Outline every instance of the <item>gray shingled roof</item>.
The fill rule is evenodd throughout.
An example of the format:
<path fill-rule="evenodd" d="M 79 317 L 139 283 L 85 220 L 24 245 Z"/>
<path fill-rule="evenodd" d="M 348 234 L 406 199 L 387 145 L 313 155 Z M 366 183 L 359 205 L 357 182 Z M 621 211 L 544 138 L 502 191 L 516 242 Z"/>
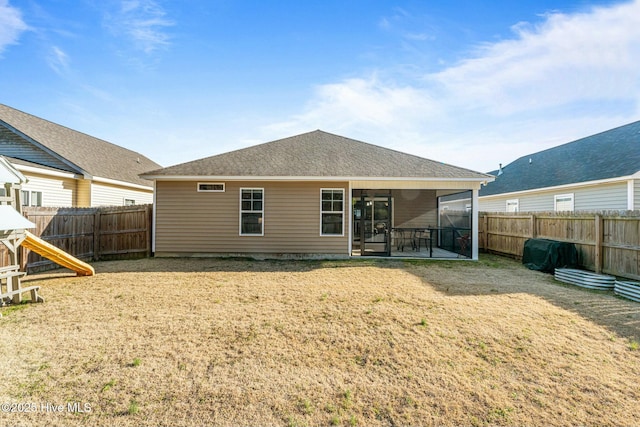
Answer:
<path fill-rule="evenodd" d="M 161 166 L 139 153 L 34 116 L 4 105 L 0 103 L 0 125 L 25 135 L 32 140 L 53 152 L 78 168 L 77 173 L 87 173 L 93 176 L 127 182 L 140 185 L 149 186 L 150 182 L 139 177 L 140 173 Z M 33 159 L 22 159 L 29 161 Z"/>
<path fill-rule="evenodd" d="M 226 153 L 145 173 L 143 176 L 155 177 L 208 176 L 231 177 L 235 176 L 276 177 L 391 177 L 480 180 L 492 177 L 485 174 L 389 149 L 317 130 L 311 132 Z"/>
<path fill-rule="evenodd" d="M 481 189 L 479 195 L 484 196 L 536 189 L 633 175 L 640 170 L 640 121 L 630 124 L 519 158 L 502 169 L 503 173 L 492 182 Z M 496 170 L 493 174 L 498 175 Z"/>

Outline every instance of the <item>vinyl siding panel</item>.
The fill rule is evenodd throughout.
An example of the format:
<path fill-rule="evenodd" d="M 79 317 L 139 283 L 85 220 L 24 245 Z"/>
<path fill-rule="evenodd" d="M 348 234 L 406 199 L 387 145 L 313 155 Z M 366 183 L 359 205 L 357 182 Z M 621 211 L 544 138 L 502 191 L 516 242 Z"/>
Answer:
<path fill-rule="evenodd" d="M 472 201 L 470 198 L 465 198 L 465 199 L 445 201 L 441 201 L 440 205 L 441 209 L 446 207 L 448 210 L 457 211 L 464 211 L 467 209 L 467 205 L 471 205 Z"/>
<path fill-rule="evenodd" d="M 394 202 L 394 208 L 393 217 L 395 227 L 404 228 L 412 228 L 425 227 L 429 225 L 435 226 L 438 222 L 437 199 L 435 190 L 393 190 L 392 195 Z"/>
<path fill-rule="evenodd" d="M 91 207 L 91 180 L 81 179 L 77 181 L 77 188 L 75 204 L 76 207 Z"/>
<path fill-rule="evenodd" d="M 636 210 L 640 210 L 640 180 L 634 180 L 634 209 Z"/>
<path fill-rule="evenodd" d="M 507 198 L 499 198 L 488 200 L 483 200 L 481 197 L 479 200 L 479 211 L 486 212 L 506 212 L 506 202 Z M 510 197 L 507 199 L 514 199 L 519 197 Z"/>
<path fill-rule="evenodd" d="M 102 206 L 123 206 L 125 199 L 130 199 L 135 201 L 135 204 L 149 204 L 153 202 L 153 193 L 151 190 L 147 192 L 133 189 L 122 186 L 91 182 L 91 207 Z"/>
<path fill-rule="evenodd" d="M 582 189 L 575 189 L 574 194 L 575 210 L 627 210 L 627 181 L 617 184 L 613 184 L 589 187 Z"/>
<path fill-rule="evenodd" d="M 594 186 L 576 187 L 543 191 L 534 193 L 520 194 L 515 193 L 504 197 L 486 199 L 480 198 L 480 210 L 486 212 L 506 212 L 506 200 L 515 199 L 519 199 L 519 212 L 529 212 L 554 211 L 554 196 L 562 194 L 574 194 L 574 211 L 613 210 L 626 210 L 627 206 L 627 186 L 626 181 L 624 182 Z"/>
<path fill-rule="evenodd" d="M 480 189 L 482 183 L 475 181 L 468 181 L 468 182 L 452 180 L 453 181 L 433 181 L 411 180 L 392 180 L 385 179 L 381 180 L 374 180 L 352 181 L 352 188 L 375 189 L 391 190 L 394 189 L 424 189 L 453 190 L 460 191 L 467 190 Z"/>
<path fill-rule="evenodd" d="M 47 207 L 73 207 L 74 195 L 76 188 L 76 180 L 72 178 L 47 177 L 47 176 L 29 173 L 23 173 L 28 179 L 27 183 L 22 185 L 22 191 L 37 191 L 42 192 L 42 206 Z"/>
<path fill-rule="evenodd" d="M 509 200 L 518 199 L 519 203 L 519 212 L 529 212 L 554 211 L 554 194 L 565 194 L 558 192 L 551 192 L 549 193 L 523 195 L 511 195 L 507 197 L 493 198 L 490 200 L 483 200 L 482 197 L 479 201 L 479 210 L 483 212 L 506 212 L 506 201 Z"/>
<path fill-rule="evenodd" d="M 213 253 L 242 254 L 348 254 L 348 203 L 345 202 L 345 236 L 320 236 L 320 188 L 344 188 L 347 197 L 348 183 L 334 183 L 226 182 L 225 192 L 197 192 L 197 182 L 179 182 L 157 181 L 156 189 L 156 254 L 202 254 Z M 239 236 L 240 188 L 264 188 L 264 236 Z"/>
<path fill-rule="evenodd" d="M 559 194 L 565 194 L 570 191 L 557 190 L 557 191 L 546 192 L 519 197 L 519 211 L 522 212 L 550 211 L 554 211 L 554 195 Z M 506 210 L 506 197 L 503 204 L 503 210 Z"/>

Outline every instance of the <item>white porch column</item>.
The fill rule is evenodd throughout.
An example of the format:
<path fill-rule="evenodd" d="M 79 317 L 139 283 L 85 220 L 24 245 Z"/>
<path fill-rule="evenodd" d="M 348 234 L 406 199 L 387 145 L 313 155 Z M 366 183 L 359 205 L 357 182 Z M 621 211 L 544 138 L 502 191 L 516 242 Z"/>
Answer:
<path fill-rule="evenodd" d="M 479 230 L 478 221 L 479 199 L 478 197 L 479 191 L 478 189 L 472 189 L 472 229 L 472 251 L 471 255 L 473 260 L 478 260 L 479 246 Z"/>
<path fill-rule="evenodd" d="M 343 207 L 346 209 L 348 216 L 348 230 L 346 231 L 348 235 L 348 256 L 351 257 L 353 253 L 353 215 L 354 217 L 353 210 L 353 206 L 352 202 L 353 198 L 353 190 L 352 183 L 353 182 L 349 181 L 348 189 L 348 193 L 347 200 L 344 201 L 345 206 Z"/>

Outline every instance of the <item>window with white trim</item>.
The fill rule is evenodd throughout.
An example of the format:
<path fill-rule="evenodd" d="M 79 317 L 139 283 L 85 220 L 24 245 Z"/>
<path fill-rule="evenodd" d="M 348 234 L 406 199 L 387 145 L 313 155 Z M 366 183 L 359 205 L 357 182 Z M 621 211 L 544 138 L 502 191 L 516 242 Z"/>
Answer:
<path fill-rule="evenodd" d="M 344 189 L 321 189 L 321 217 L 320 232 L 321 236 L 340 236 L 344 235 Z"/>
<path fill-rule="evenodd" d="M 506 201 L 506 212 L 518 212 L 519 210 L 519 199 L 511 199 Z"/>
<path fill-rule="evenodd" d="M 574 211 L 574 194 L 564 194 L 560 195 L 554 195 L 554 209 L 556 212 L 565 211 Z"/>
<path fill-rule="evenodd" d="M 37 207 L 42 206 L 42 192 L 38 191 L 27 191 L 23 190 L 22 193 L 22 202 L 21 200 L 23 206 L 32 206 Z"/>
<path fill-rule="evenodd" d="M 225 192 L 225 184 L 223 183 L 216 183 L 205 182 L 201 183 L 198 183 L 197 191 L 200 192 Z"/>
<path fill-rule="evenodd" d="M 260 236 L 264 235 L 264 188 L 240 188 L 240 235 L 251 235 Z"/>
<path fill-rule="evenodd" d="M 129 199 L 125 198 L 124 201 L 124 206 L 132 206 L 136 204 L 135 200 L 133 199 Z"/>

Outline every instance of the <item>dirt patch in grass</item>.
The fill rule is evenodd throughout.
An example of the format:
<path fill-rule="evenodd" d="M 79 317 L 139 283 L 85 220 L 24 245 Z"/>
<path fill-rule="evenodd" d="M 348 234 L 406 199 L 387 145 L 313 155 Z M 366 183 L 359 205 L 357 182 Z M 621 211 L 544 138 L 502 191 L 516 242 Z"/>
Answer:
<path fill-rule="evenodd" d="M 155 259 L 96 263 L 97 276 L 82 279 L 65 274 L 33 275 L 29 284 L 41 284 L 46 303 L 3 309 L 0 321 L 0 402 L 33 405 L 34 412 L 0 412 L 1 425 L 120 426 L 157 425 L 271 425 L 294 426 L 333 425 L 612 425 L 638 425 L 637 403 L 640 399 L 640 305 L 605 293 L 588 291 L 554 282 L 552 276 L 530 271 L 512 260 L 486 255 L 478 262 L 381 261 L 371 260 L 338 262 Z M 47 404 L 64 409 L 53 412 Z"/>

